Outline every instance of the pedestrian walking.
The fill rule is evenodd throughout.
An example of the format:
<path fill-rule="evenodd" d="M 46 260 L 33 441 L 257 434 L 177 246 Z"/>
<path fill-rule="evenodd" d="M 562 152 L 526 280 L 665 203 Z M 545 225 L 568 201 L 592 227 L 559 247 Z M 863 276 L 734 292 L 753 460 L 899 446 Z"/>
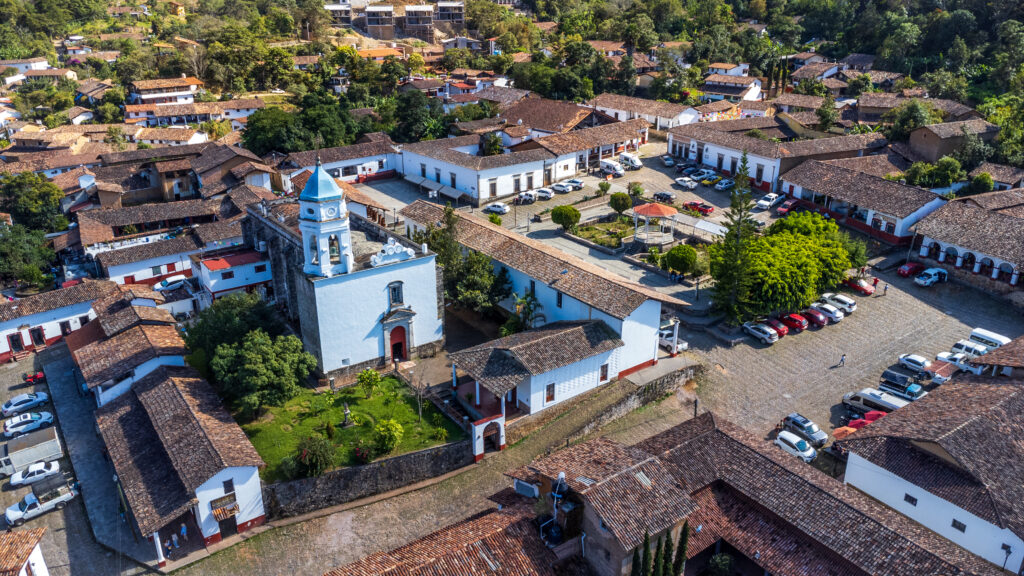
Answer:
<path fill-rule="evenodd" d="M 860 270 L 860 277 L 864 278 L 866 267 L 861 267 Z"/>
<path fill-rule="evenodd" d="M 187 532 L 187 527 L 186 525 L 183 521 L 180 526 L 180 530 L 179 532 L 182 539 L 187 542 L 189 540 Z"/>
<path fill-rule="evenodd" d="M 888 283 L 884 285 L 883 291 L 883 295 L 887 294 L 888 289 L 889 287 Z"/>
<path fill-rule="evenodd" d="M 845 352 L 844 354 L 843 353 L 840 360 L 838 366 L 842 367 L 845 366 L 846 356 Z"/>
<path fill-rule="evenodd" d="M 174 548 L 176 549 L 180 548 L 178 536 L 177 532 L 171 535 L 171 540 Z"/>
<path fill-rule="evenodd" d="M 873 288 L 877 288 L 878 282 L 879 284 L 879 280 L 876 276 L 873 281 Z"/>

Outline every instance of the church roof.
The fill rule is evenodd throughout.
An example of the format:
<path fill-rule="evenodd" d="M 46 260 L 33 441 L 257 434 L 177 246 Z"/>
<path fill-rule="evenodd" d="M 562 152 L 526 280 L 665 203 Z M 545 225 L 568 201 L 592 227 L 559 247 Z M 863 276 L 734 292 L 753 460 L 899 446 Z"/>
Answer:
<path fill-rule="evenodd" d="M 300 200 L 316 202 L 339 199 L 343 197 L 343 192 L 328 172 L 322 168 L 322 164 L 318 157 L 317 165 L 312 175 L 307 181 L 299 197 Z"/>

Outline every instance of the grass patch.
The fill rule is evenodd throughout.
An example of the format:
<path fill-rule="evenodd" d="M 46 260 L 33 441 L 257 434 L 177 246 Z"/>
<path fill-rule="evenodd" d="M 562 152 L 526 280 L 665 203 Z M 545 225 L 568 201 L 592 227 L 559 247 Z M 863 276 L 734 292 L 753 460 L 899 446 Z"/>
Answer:
<path fill-rule="evenodd" d="M 577 236 L 599 245 L 614 249 L 621 247 L 623 238 L 632 234 L 633 230 L 632 221 L 626 216 L 612 222 L 603 222 L 581 226 L 577 227 Z"/>
<path fill-rule="evenodd" d="M 335 464 L 342 467 L 358 464 L 354 453 L 356 446 L 372 444 L 374 422 L 394 417 L 403 427 L 404 433 L 399 445 L 389 456 L 418 450 L 462 439 L 464 435 L 461 429 L 448 418 L 440 413 L 428 399 L 423 402 L 423 422 L 418 421 L 416 399 L 409 389 L 392 378 L 384 378 L 385 385 L 395 386 L 400 393 L 400 399 L 391 406 L 386 405 L 384 394 L 378 392 L 368 399 L 357 387 L 349 387 L 336 392 L 337 400 L 333 406 L 324 402 L 311 390 L 305 390 L 282 406 L 268 408 L 267 413 L 253 421 L 241 426 L 266 464 L 261 474 L 264 481 L 273 482 L 287 480 L 281 468 L 282 459 L 294 455 L 300 439 L 315 434 L 325 436 L 328 421 L 334 425 Z M 440 415 L 441 427 L 447 431 L 447 440 L 437 440 L 434 414 Z M 345 402 L 349 405 L 352 420 L 358 424 L 343 429 Z"/>

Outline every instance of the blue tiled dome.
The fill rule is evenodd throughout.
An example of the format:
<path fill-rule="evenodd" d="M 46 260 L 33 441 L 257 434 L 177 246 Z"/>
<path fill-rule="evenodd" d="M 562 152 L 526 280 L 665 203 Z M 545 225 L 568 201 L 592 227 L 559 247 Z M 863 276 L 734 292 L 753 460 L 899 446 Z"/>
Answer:
<path fill-rule="evenodd" d="M 318 157 L 317 165 L 312 175 L 307 182 L 299 197 L 300 200 L 307 201 L 316 202 L 339 199 L 343 197 L 343 192 L 329 173 L 322 168 L 321 162 Z"/>

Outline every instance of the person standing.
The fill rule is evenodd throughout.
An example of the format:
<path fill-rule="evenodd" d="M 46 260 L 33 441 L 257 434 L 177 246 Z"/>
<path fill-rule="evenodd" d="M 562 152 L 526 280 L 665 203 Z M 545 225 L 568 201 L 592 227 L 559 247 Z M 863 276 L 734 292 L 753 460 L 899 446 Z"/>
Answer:
<path fill-rule="evenodd" d="M 844 354 L 842 354 L 841 358 L 838 364 L 839 367 L 841 367 L 845 366 L 846 356 L 845 352 Z"/>
<path fill-rule="evenodd" d="M 189 540 L 187 532 L 188 532 L 186 524 L 183 521 L 180 526 L 180 530 L 179 533 L 182 539 L 187 542 Z"/>
<path fill-rule="evenodd" d="M 889 285 L 887 282 L 884 286 L 883 291 L 883 296 L 886 295 L 889 287 Z"/>
<path fill-rule="evenodd" d="M 171 539 L 167 539 L 164 543 L 165 553 L 165 558 L 170 559 L 171 559 L 172 549 Z"/>
<path fill-rule="evenodd" d="M 873 288 L 877 288 L 877 286 L 879 282 L 879 278 L 875 277 L 872 284 Z"/>

